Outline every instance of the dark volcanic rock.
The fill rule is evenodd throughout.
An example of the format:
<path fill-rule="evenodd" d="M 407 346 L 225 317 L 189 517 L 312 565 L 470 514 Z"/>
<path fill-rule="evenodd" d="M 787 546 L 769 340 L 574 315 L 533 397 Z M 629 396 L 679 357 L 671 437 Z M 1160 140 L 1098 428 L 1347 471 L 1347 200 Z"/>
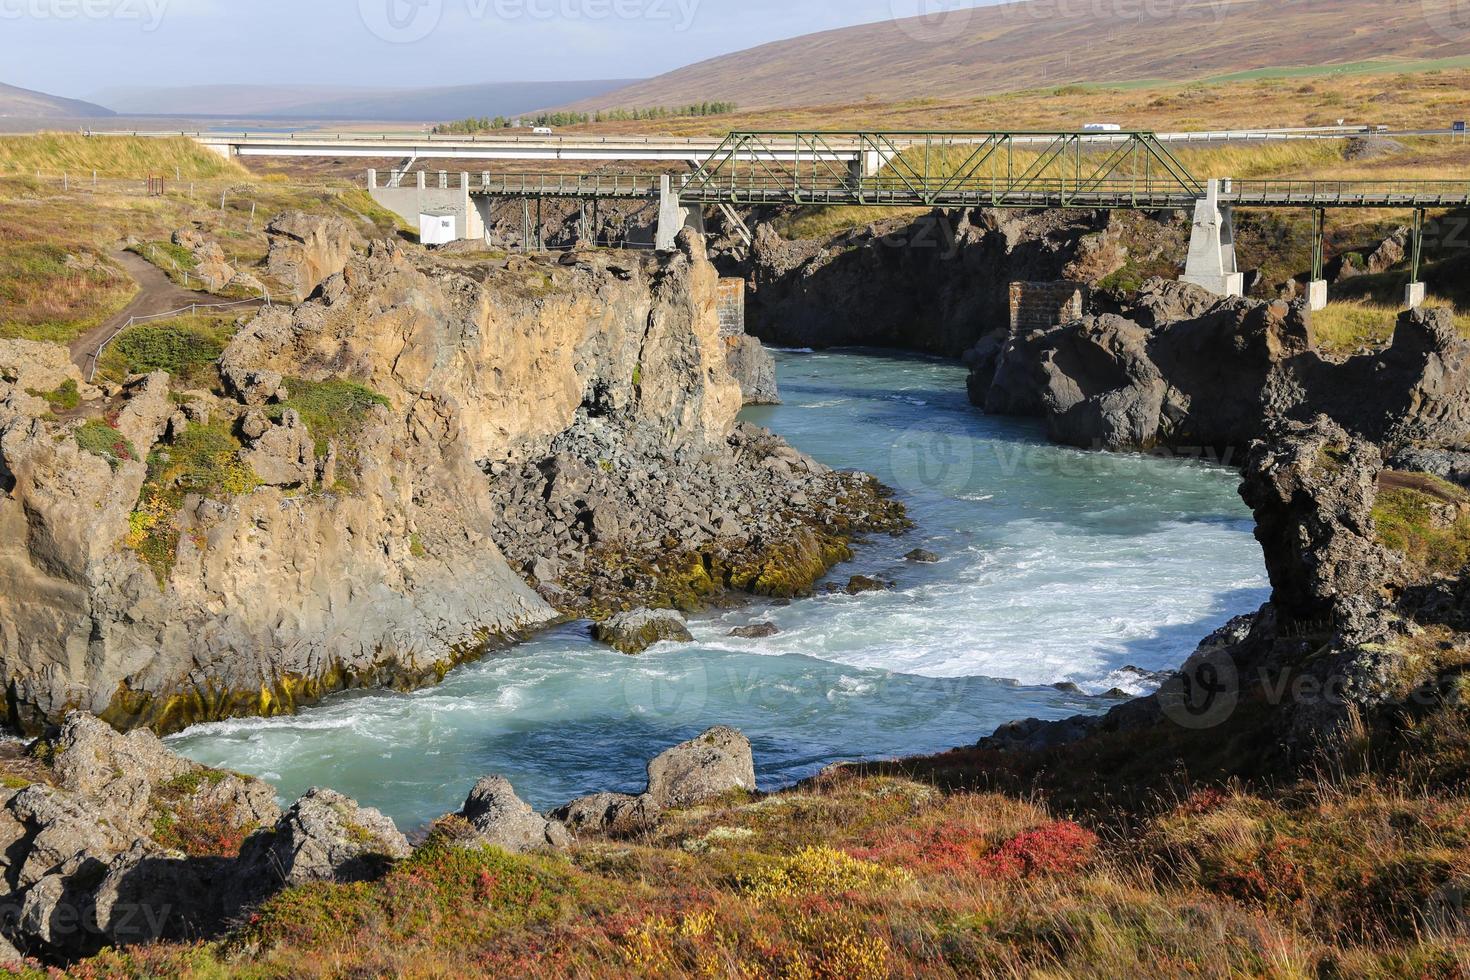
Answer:
<path fill-rule="evenodd" d="M 1254 446 L 1246 463 L 1241 495 L 1256 514 L 1256 535 L 1262 544 L 1273 588 L 1273 602 L 1282 615 L 1301 621 L 1333 620 L 1339 612 L 1338 602 L 1376 593 L 1394 565 L 1389 553 L 1377 543 L 1372 514 L 1383 460 L 1376 446 L 1354 438 L 1325 417 L 1311 424 L 1284 423 L 1275 440 Z"/>
<path fill-rule="evenodd" d="M 843 590 L 846 594 L 854 596 L 866 593 L 887 591 L 893 588 L 894 583 L 867 576 L 857 575 L 851 577 L 848 583 Z"/>
<path fill-rule="evenodd" d="M 732 630 L 729 635 L 736 638 L 755 639 L 768 638 L 778 635 L 783 631 L 773 623 L 763 622 L 744 627 L 740 627 Z"/>
<path fill-rule="evenodd" d="M 1355 435 L 1391 447 L 1453 447 L 1470 441 L 1470 343 L 1458 335 L 1448 310 L 1404 312 L 1388 348 L 1340 361 L 1324 357 L 1317 349 L 1306 304 L 1211 298 L 1194 288 L 1156 279 L 1146 284 L 1123 316 L 1086 317 L 1058 327 L 1007 337 L 997 353 L 989 343 L 971 353 L 971 399 L 990 413 L 1045 417 L 1054 440 L 1083 447 L 1132 450 L 1162 446 L 1194 452 L 1210 451 L 1223 460 L 1238 460 L 1253 441 L 1266 437 L 1271 419 L 1307 421 L 1323 413 Z"/>
<path fill-rule="evenodd" d="M 781 405 L 775 359 L 756 337 L 744 335 L 739 337 L 725 338 L 728 349 L 726 365 L 730 373 L 740 384 L 746 405 Z"/>
<path fill-rule="evenodd" d="M 907 561 L 923 564 L 934 564 L 941 562 L 941 557 L 933 552 L 922 549 L 917 549 L 904 556 Z"/>

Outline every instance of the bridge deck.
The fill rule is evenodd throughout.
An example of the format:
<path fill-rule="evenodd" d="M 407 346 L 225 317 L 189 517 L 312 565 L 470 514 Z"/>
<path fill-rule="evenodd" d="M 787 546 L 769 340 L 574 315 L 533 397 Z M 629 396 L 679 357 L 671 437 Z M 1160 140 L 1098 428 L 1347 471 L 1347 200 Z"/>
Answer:
<path fill-rule="evenodd" d="M 1117 209 L 1189 208 L 1204 196 L 1175 184 L 1123 179 L 1076 181 L 1049 178 L 1025 182 L 998 179 L 913 181 L 890 176 L 837 179 L 706 180 L 696 175 L 675 183 L 684 204 L 849 205 L 909 207 L 1037 207 Z M 1244 207 L 1283 208 L 1431 208 L 1470 206 L 1470 181 L 1235 181 L 1219 195 L 1222 204 Z M 658 177 L 594 174 L 558 175 L 471 175 L 469 192 L 480 196 L 594 199 L 651 199 L 659 196 Z"/>

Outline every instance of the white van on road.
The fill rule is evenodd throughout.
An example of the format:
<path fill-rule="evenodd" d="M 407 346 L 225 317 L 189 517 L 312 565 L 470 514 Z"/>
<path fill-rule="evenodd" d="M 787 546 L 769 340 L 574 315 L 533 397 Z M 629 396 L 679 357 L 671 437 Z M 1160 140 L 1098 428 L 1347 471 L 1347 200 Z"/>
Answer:
<path fill-rule="evenodd" d="M 532 130 L 533 135 L 543 135 L 547 136 L 555 134 L 552 128 L 542 126 L 540 127 L 534 127 Z"/>

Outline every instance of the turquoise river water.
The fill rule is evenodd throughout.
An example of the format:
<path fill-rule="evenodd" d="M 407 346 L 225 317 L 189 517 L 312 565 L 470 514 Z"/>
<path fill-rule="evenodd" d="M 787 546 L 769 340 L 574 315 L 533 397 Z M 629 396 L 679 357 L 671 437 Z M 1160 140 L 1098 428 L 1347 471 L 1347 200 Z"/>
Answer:
<path fill-rule="evenodd" d="M 1269 588 L 1248 512 L 1237 496 L 1234 472 L 1200 462 L 1082 452 L 1048 445 L 1036 423 L 985 417 L 964 396 L 964 369 L 950 362 L 853 352 L 781 352 L 779 358 L 784 406 L 748 410 L 747 415 L 831 466 L 869 470 L 898 490 L 918 528 L 905 537 L 872 539 L 832 580 L 873 573 L 896 580 L 895 591 L 858 596 L 828 595 L 787 605 L 756 604 L 695 619 L 693 645 L 664 646 L 632 659 L 593 644 L 584 625 L 570 625 L 455 672 L 439 687 L 410 694 L 372 693 L 340 696 L 297 717 L 204 724 L 169 740 L 172 746 L 199 761 L 263 776 L 289 801 L 313 785 L 328 786 L 384 811 L 407 830 L 457 808 L 481 774 L 503 773 L 532 804 L 546 809 L 593 790 L 641 791 L 645 763 L 653 754 L 714 724 L 733 724 L 752 738 L 762 789 L 786 785 L 838 760 L 927 753 L 974 742 L 1008 720 L 1106 710 L 1113 702 L 1051 687 L 1069 681 L 1091 694 L 1139 685 L 1125 665 L 1154 670 L 1177 667 L 1209 631 L 1264 601 Z M 731 639 L 730 629 L 766 619 L 780 625 L 781 635 L 763 640 Z M 906 563 L 901 556 L 919 546 L 943 556 L 935 566 Z"/>

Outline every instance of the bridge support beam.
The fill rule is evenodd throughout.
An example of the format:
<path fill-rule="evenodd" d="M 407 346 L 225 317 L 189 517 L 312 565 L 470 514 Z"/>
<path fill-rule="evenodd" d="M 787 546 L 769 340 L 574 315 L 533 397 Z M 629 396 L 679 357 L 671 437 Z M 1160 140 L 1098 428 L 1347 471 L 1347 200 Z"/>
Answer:
<path fill-rule="evenodd" d="M 1411 271 L 1410 280 L 1406 290 L 1405 304 L 1408 309 L 1418 309 L 1426 300 L 1426 285 L 1419 279 L 1421 267 L 1425 213 L 1423 208 L 1415 210 L 1412 228 L 1411 259 Z"/>
<path fill-rule="evenodd" d="M 682 204 L 678 193 L 673 187 L 672 177 L 666 174 L 661 177 L 660 194 L 660 204 L 655 243 L 656 249 L 662 251 L 675 250 L 678 234 L 687 227 L 695 229 L 701 234 L 705 232 L 702 207 L 687 207 Z"/>
<path fill-rule="evenodd" d="M 1222 207 L 1219 201 L 1221 187 L 1220 180 L 1208 180 L 1206 198 L 1197 202 L 1188 256 L 1182 281 L 1198 285 L 1220 296 L 1242 296 L 1244 292 L 1244 275 L 1239 271 L 1235 249 L 1232 210 L 1229 206 Z"/>
<path fill-rule="evenodd" d="M 1307 295 L 1309 308 L 1313 312 L 1325 309 L 1328 304 L 1328 282 L 1324 279 L 1316 279 L 1309 282 Z"/>

